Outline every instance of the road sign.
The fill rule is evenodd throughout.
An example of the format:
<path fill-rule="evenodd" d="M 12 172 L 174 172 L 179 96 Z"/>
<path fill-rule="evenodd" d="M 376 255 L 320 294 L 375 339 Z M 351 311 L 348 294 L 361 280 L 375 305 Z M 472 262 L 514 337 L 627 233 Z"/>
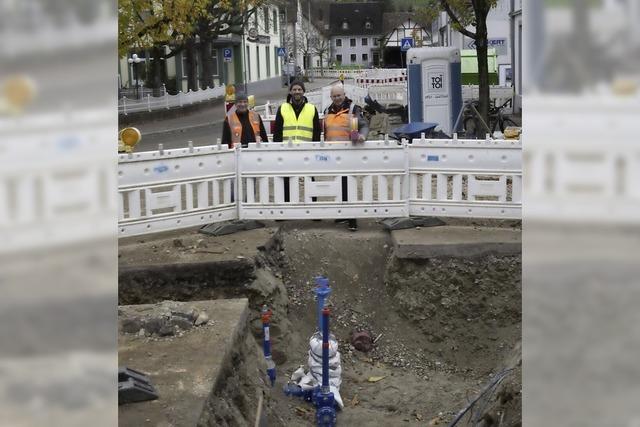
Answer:
<path fill-rule="evenodd" d="M 285 57 L 286 55 L 286 49 L 283 47 L 279 47 L 277 50 L 277 56 L 281 57 Z"/>
<path fill-rule="evenodd" d="M 414 47 L 414 39 L 410 37 L 406 38 L 402 38 L 401 45 L 401 50 L 403 51 L 407 51 L 411 48 Z"/>
<path fill-rule="evenodd" d="M 232 48 L 224 48 L 223 51 L 224 62 L 232 62 Z"/>

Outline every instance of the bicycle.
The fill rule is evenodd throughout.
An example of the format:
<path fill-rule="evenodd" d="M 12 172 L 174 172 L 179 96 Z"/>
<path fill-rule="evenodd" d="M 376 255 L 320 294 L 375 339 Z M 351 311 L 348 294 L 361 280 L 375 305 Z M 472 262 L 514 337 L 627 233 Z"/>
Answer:
<path fill-rule="evenodd" d="M 475 100 L 467 102 L 462 112 L 463 120 L 463 127 L 466 137 L 484 138 L 486 132 L 492 135 L 498 128 L 502 133 L 508 127 L 514 126 L 517 127 L 518 125 L 515 121 L 504 115 L 503 110 L 512 105 L 512 99 L 509 99 L 498 107 L 494 106 L 490 106 L 489 111 L 489 125 L 486 124 L 478 111 L 479 101 Z"/>

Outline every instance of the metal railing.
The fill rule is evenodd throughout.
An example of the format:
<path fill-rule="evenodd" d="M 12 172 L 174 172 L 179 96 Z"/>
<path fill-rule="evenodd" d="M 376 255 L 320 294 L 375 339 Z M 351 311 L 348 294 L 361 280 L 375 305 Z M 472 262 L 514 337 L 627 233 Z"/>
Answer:
<path fill-rule="evenodd" d="M 150 112 L 152 111 L 179 107 L 213 99 L 219 98 L 225 95 L 226 86 L 222 85 L 213 88 L 209 88 L 197 91 L 179 92 L 175 95 L 171 95 L 165 92 L 164 96 L 158 97 L 154 97 L 148 94 L 143 98 L 137 100 L 124 97 L 120 98 L 118 105 L 118 112 L 125 115 L 136 112 L 146 111 Z"/>
<path fill-rule="evenodd" d="M 376 218 L 409 216 L 448 216 L 511 219 L 521 217 L 521 142 L 514 140 L 430 140 L 422 138 L 410 144 L 390 140 L 368 141 L 363 144 L 314 142 L 299 144 L 285 143 L 251 144 L 246 148 L 232 150 L 225 145 L 155 151 L 120 155 L 118 176 L 119 220 L 119 236 L 128 236 L 168 230 L 234 219 L 277 219 Z M 347 177 L 347 201 L 342 201 L 342 177 Z M 285 199 L 285 186 L 288 186 L 289 199 Z"/>

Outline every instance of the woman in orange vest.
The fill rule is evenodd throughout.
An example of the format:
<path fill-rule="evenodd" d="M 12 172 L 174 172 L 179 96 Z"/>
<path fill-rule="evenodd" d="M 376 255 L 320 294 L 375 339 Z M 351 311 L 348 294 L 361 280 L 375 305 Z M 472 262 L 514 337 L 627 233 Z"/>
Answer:
<path fill-rule="evenodd" d="M 239 144 L 243 147 L 247 147 L 249 142 L 269 142 L 265 128 L 260 115 L 248 108 L 248 98 L 246 94 L 236 94 L 236 99 L 235 104 L 228 112 L 224 122 L 223 128 L 222 143 L 227 144 L 232 148 Z"/>
<path fill-rule="evenodd" d="M 326 142 L 337 141 L 351 141 L 355 144 L 365 142 L 369 129 L 366 119 L 362 116 L 362 108 L 354 104 L 353 101 L 345 96 L 344 87 L 340 84 L 336 84 L 331 89 L 332 104 L 325 110 L 324 119 L 324 138 Z M 347 176 L 342 176 L 342 201 L 348 201 L 348 192 Z M 348 226 L 350 230 L 357 231 L 357 223 L 356 219 L 348 219 Z M 344 220 L 337 220 L 338 223 Z"/>

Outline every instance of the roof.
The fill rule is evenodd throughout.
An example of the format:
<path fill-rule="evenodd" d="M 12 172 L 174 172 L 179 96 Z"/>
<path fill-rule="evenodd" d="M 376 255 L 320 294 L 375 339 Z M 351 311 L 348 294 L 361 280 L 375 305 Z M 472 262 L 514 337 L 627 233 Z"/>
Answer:
<path fill-rule="evenodd" d="M 414 17 L 415 14 L 410 12 L 388 12 L 383 14 L 382 22 L 383 33 L 387 34 L 394 30 L 405 22 Z"/>
<path fill-rule="evenodd" d="M 332 36 L 347 35 L 379 35 L 383 33 L 382 28 L 382 12 L 383 4 L 378 2 L 356 3 L 344 3 L 334 3 L 330 4 L 330 32 Z M 346 22 L 348 26 L 345 30 L 342 24 Z M 367 28 L 367 23 L 370 24 Z"/>

